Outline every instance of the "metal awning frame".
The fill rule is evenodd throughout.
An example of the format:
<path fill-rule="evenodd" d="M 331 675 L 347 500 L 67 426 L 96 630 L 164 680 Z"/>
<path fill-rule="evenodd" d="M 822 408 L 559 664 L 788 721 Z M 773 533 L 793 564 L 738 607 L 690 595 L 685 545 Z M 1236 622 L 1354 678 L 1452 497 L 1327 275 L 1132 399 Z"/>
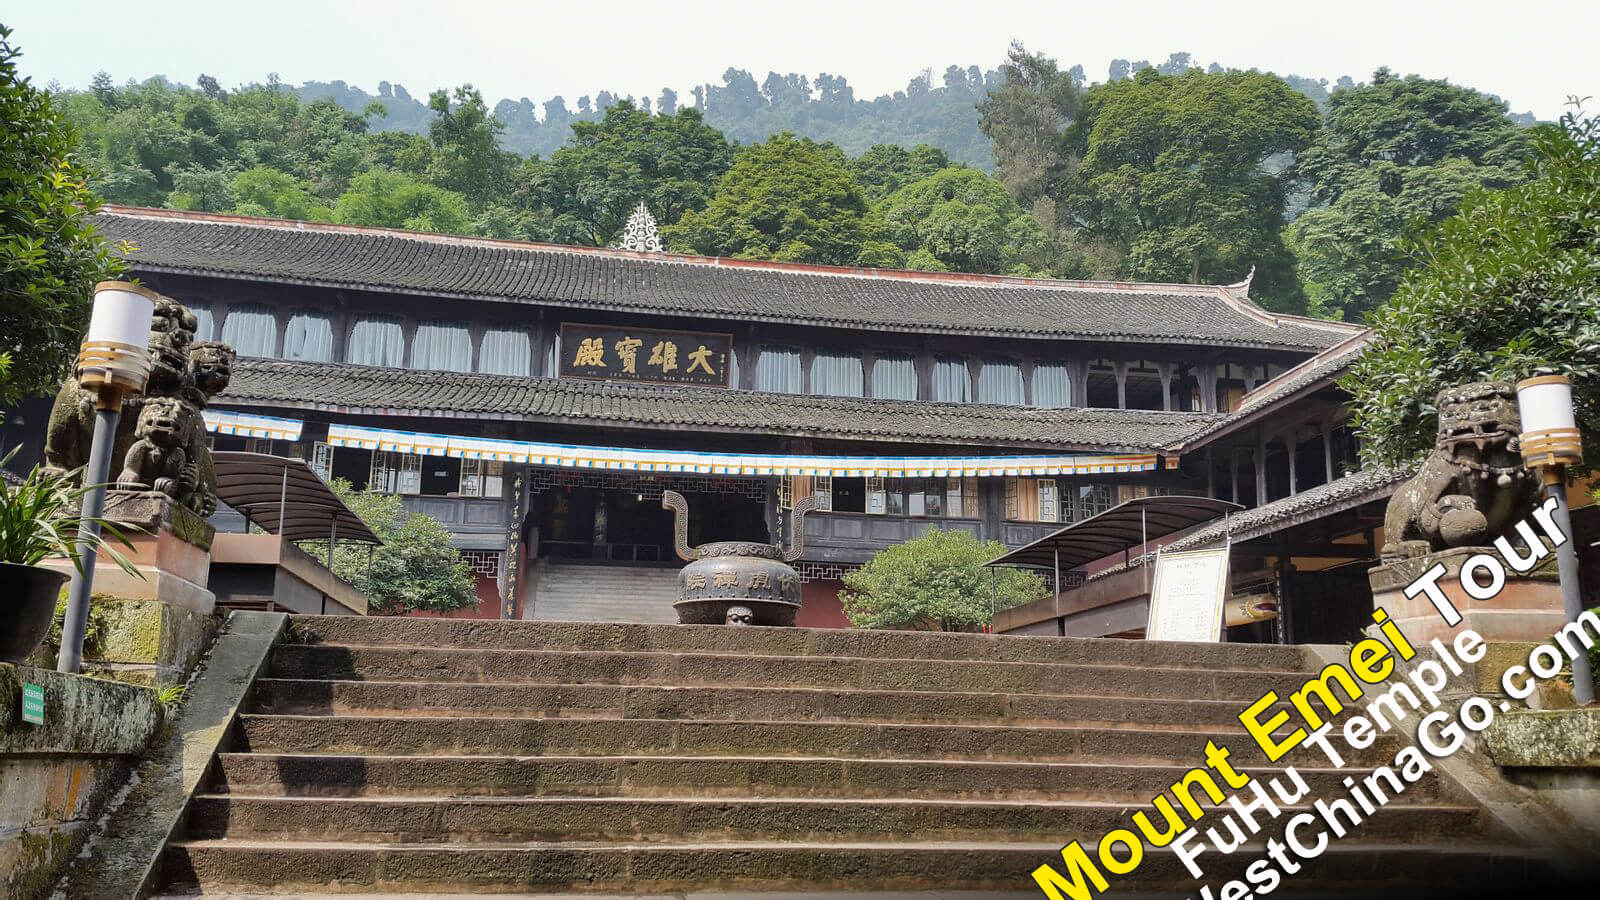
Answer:
<path fill-rule="evenodd" d="M 333 493 L 332 489 L 302 460 L 240 451 L 215 451 L 212 456 L 217 475 L 217 495 L 219 500 L 237 511 L 253 524 L 288 540 L 329 540 L 328 559 L 330 565 L 334 546 L 341 539 L 360 543 L 381 544 L 381 539 Z"/>
<path fill-rule="evenodd" d="M 1167 536 L 1222 518 L 1226 521 L 1233 512 L 1244 510 L 1242 505 L 1214 498 L 1179 495 L 1162 495 L 1131 499 L 1103 512 L 1071 524 L 1040 539 L 999 556 L 984 565 L 992 570 L 1000 566 L 1053 571 L 1055 592 L 1060 593 L 1060 575 L 1064 562 L 1069 570 L 1122 552 L 1125 566 L 1131 564 L 1131 548 L 1147 546 L 1150 540 Z"/>

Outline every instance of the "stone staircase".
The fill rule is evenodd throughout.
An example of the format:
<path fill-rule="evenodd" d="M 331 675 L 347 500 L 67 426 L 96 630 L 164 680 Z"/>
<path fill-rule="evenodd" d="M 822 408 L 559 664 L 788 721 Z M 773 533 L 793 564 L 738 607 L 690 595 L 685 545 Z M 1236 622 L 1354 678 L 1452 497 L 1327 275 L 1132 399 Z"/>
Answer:
<path fill-rule="evenodd" d="M 1207 738 L 1225 739 L 1242 770 L 1272 775 L 1234 717 L 1265 689 L 1293 690 L 1311 667 L 1297 648 L 825 630 L 297 616 L 252 690 L 229 751 L 218 754 L 210 781 L 190 804 L 185 830 L 163 853 L 165 893 L 640 892 L 742 890 L 1035 890 L 1029 873 L 1075 837 L 1093 843 L 1200 761 Z M 1521 872 L 1526 861 L 1452 784 L 1429 776 L 1288 882 L 1295 889 L 1446 879 L 1472 884 Z M 1140 869 L 1113 888 L 1194 889 L 1168 851 L 1151 851 Z M 1290 754 L 1317 798 L 1342 796 L 1344 775 L 1308 749 Z M 1205 859 L 1214 889 L 1262 854 L 1256 847 Z M 1395 747 L 1379 744 L 1356 762 L 1386 763 Z"/>
<path fill-rule="evenodd" d="M 678 598 L 677 567 L 606 565 L 571 563 L 553 563 L 547 560 L 538 562 L 533 571 L 533 598 L 530 618 L 543 621 L 644 623 L 649 624 L 672 624 L 678 621 L 672 604 Z"/>

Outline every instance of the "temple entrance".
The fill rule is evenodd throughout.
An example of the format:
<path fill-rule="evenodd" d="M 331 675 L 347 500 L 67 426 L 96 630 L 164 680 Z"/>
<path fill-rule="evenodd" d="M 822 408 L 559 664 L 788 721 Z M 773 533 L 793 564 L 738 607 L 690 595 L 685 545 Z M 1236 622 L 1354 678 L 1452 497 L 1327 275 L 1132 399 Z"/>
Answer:
<path fill-rule="evenodd" d="M 728 540 L 769 541 L 770 537 L 766 519 L 766 485 L 760 481 L 680 478 L 660 479 L 617 473 L 596 474 L 534 471 L 534 507 L 530 515 L 539 530 L 538 558 L 577 562 L 672 565 L 679 562 L 673 550 L 673 517 L 660 503 L 662 490 L 669 488 L 683 493 L 690 507 L 689 545 Z"/>

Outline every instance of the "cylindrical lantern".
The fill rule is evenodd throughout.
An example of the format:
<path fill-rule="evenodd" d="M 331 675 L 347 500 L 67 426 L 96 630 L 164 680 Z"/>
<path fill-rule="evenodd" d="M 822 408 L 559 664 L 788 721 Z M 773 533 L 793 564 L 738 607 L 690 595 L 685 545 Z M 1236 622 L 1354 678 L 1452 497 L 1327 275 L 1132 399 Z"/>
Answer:
<path fill-rule="evenodd" d="M 97 284 L 88 333 L 81 346 L 76 368 L 80 384 L 86 387 L 114 386 L 124 391 L 138 392 L 144 388 L 151 366 L 148 350 L 150 329 L 156 302 L 160 295 L 147 288 L 121 281 L 106 281 Z"/>
<path fill-rule="evenodd" d="M 1570 380 L 1563 375 L 1548 375 L 1531 378 L 1518 383 L 1516 387 L 1522 427 L 1521 445 L 1524 462 L 1530 467 L 1544 467 L 1574 465 L 1582 460 L 1581 436 L 1576 425 Z"/>

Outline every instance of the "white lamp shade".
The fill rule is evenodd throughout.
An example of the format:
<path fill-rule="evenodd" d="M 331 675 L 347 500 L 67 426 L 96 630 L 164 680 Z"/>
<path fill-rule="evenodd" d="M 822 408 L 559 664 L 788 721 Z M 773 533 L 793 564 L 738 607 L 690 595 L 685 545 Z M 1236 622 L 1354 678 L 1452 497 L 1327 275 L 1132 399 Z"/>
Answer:
<path fill-rule="evenodd" d="M 151 298 L 131 285 L 123 287 L 100 287 L 95 294 L 86 342 L 97 343 L 108 342 L 148 347 L 154 303 Z"/>
<path fill-rule="evenodd" d="M 1517 385 L 1517 394 L 1523 432 L 1542 432 L 1556 429 L 1571 430 L 1576 428 L 1571 385 L 1566 378 L 1559 376 L 1547 376 L 1529 379 Z"/>

